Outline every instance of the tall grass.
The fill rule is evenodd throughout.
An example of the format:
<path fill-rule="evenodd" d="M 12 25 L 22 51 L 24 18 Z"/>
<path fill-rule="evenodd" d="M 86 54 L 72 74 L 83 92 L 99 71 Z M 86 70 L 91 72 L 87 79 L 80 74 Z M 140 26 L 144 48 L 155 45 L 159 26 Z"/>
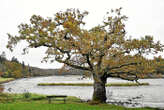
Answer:
<path fill-rule="evenodd" d="M 39 83 L 38 86 L 93 86 L 93 84 L 91 83 Z M 149 85 L 149 83 L 110 83 L 106 84 L 106 86 L 138 86 Z"/>

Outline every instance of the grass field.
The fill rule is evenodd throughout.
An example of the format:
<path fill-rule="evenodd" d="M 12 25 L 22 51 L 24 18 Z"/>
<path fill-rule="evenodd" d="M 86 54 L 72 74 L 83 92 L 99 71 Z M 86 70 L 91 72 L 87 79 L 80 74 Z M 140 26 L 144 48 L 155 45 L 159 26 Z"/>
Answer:
<path fill-rule="evenodd" d="M 93 84 L 91 83 L 39 83 L 38 86 L 93 86 Z M 144 85 L 145 86 L 150 84 L 148 83 L 139 83 L 141 84 L 135 83 L 109 83 L 105 85 L 108 86 L 143 86 Z"/>
<path fill-rule="evenodd" d="M 7 94 L 1 93 L 0 96 L 0 110 L 156 110 L 158 109 L 148 108 L 126 108 L 121 106 L 117 106 L 108 104 L 102 104 L 90 105 L 90 104 L 85 102 L 81 102 L 80 99 L 79 99 L 75 97 L 68 97 L 66 100 L 66 104 L 63 103 L 63 101 L 54 101 L 50 104 L 49 105 L 45 95 L 41 95 L 27 93 L 21 94 Z M 28 94 L 28 98 L 26 95 Z"/>
<path fill-rule="evenodd" d="M 92 105 L 84 104 L 76 103 L 58 104 L 60 103 L 56 104 L 55 103 L 51 104 L 48 104 L 41 102 L 40 103 L 36 102 L 22 102 L 20 103 L 12 103 L 4 104 L 0 104 L 0 109 L 3 110 L 154 110 L 156 109 L 144 108 L 126 108 L 117 106 L 101 104 L 102 105 Z"/>

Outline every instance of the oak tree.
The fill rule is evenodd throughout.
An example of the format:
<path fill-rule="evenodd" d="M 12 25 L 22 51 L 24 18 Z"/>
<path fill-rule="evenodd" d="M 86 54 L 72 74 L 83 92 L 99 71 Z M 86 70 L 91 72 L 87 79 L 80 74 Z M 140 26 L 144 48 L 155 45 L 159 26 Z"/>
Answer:
<path fill-rule="evenodd" d="M 144 56 L 151 54 L 155 54 L 163 50 L 163 45 L 159 42 L 154 42 L 152 36 L 148 36 L 142 37 L 138 39 L 137 38 L 131 39 L 133 38 L 127 36 L 125 28 L 125 22 L 128 18 L 126 16 L 121 14 L 121 8 L 120 8 L 107 13 L 106 17 L 102 23 L 90 29 L 87 29 L 84 27 L 85 23 L 83 19 L 88 15 L 88 11 L 81 11 L 77 9 L 68 9 L 65 11 L 61 11 L 55 14 L 53 18 L 44 18 L 39 15 L 33 15 L 30 20 L 30 24 L 21 24 L 18 26 L 19 30 L 19 34 L 15 36 L 8 34 L 9 38 L 8 46 L 7 47 L 12 50 L 17 43 L 21 41 L 26 41 L 29 45 L 23 50 L 26 54 L 29 48 L 38 48 L 42 46 L 47 47 L 46 55 L 44 60 L 53 62 L 56 61 L 64 64 L 70 67 L 77 69 L 83 70 L 87 72 L 93 76 L 94 81 L 94 85 L 93 100 L 101 102 L 101 103 L 106 102 L 106 92 L 105 85 L 108 77 L 120 78 L 125 80 L 136 81 L 139 79 L 142 74 L 146 74 L 154 71 L 153 67 L 156 63 L 149 60 Z"/>

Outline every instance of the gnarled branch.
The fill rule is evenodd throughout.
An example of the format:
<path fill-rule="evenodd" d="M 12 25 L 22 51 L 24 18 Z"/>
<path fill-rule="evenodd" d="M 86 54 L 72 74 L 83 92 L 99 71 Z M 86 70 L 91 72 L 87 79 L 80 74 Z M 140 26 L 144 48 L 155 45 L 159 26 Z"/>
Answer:
<path fill-rule="evenodd" d="M 123 64 L 118 66 L 110 67 L 107 69 L 109 70 L 121 68 L 127 66 L 140 64 L 141 63 L 133 62 L 131 63 Z"/>
<path fill-rule="evenodd" d="M 138 80 L 139 79 L 137 75 L 135 74 L 137 73 L 132 72 L 128 71 L 130 72 L 110 72 L 105 76 L 108 77 L 118 78 L 130 81 L 137 81 L 135 82 L 139 83 Z M 122 76 L 124 75 L 128 75 L 126 77 Z"/>
<path fill-rule="evenodd" d="M 63 63 L 67 65 L 76 69 L 86 70 L 91 71 L 91 69 L 89 68 L 76 65 L 73 64 L 66 60 L 65 61 L 58 59 L 54 59 L 57 61 L 61 63 Z"/>

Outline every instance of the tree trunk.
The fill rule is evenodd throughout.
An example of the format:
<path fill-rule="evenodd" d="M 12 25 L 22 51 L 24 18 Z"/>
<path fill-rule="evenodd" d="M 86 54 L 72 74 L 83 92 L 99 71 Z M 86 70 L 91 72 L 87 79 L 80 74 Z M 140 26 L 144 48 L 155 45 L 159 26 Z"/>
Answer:
<path fill-rule="evenodd" d="M 106 87 L 105 89 L 106 79 L 108 78 L 101 77 L 101 78 L 97 80 L 97 79 L 94 78 L 94 86 L 93 84 L 94 90 L 92 100 L 100 103 L 106 103 L 106 98 L 107 100 L 106 95 Z"/>

